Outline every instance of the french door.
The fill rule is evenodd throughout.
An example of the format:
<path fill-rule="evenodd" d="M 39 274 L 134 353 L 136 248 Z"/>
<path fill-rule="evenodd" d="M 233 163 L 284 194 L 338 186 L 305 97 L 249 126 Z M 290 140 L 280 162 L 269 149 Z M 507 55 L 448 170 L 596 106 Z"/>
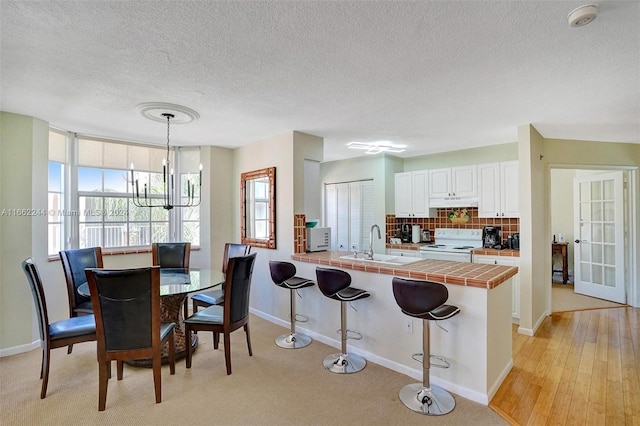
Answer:
<path fill-rule="evenodd" d="M 619 303 L 626 303 L 624 275 L 624 227 L 623 172 L 612 172 L 574 178 L 574 228 L 575 243 L 574 258 L 575 292 Z"/>

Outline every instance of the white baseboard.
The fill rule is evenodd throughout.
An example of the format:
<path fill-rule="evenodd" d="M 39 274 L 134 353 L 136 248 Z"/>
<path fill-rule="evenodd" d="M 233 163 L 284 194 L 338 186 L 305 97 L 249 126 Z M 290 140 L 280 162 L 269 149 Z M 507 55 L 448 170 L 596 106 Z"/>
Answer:
<path fill-rule="evenodd" d="M 407 366 L 366 351 L 348 346 L 349 350 L 353 353 L 361 356 L 368 361 L 375 363 L 391 370 L 408 376 L 420 382 L 422 381 L 423 369 L 414 369 Z M 485 405 L 489 405 L 490 397 L 479 392 L 458 385 L 436 377 L 432 377 L 430 382 L 467 399 Z M 303 333 L 320 342 L 336 348 L 341 348 L 341 343 L 339 340 L 330 338 L 298 325 L 297 324 L 296 329 Z M 251 313 L 263 319 L 286 328 L 290 328 L 290 323 L 250 307 Z M 512 367 L 512 362 L 501 376 L 499 380 L 491 388 L 495 387 L 494 394 Z"/>
<path fill-rule="evenodd" d="M 0 349 L 0 358 L 19 354 L 27 352 L 41 347 L 40 340 L 31 343 L 4 349 Z"/>

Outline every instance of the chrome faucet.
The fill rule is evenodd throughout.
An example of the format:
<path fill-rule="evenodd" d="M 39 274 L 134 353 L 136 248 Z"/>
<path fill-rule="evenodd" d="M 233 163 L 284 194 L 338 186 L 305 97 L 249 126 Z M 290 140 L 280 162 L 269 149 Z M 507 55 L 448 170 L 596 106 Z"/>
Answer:
<path fill-rule="evenodd" d="M 381 232 L 379 227 L 377 224 L 373 224 L 370 230 L 370 241 L 369 250 L 364 253 L 367 255 L 367 260 L 373 260 L 374 251 L 373 248 L 373 234 L 374 228 L 377 228 L 378 234 L 378 239 L 381 239 Z"/>

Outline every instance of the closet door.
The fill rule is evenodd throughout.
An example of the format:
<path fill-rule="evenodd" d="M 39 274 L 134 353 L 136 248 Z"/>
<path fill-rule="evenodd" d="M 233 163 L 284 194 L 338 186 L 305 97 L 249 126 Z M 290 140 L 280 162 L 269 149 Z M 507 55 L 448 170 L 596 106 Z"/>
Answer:
<path fill-rule="evenodd" d="M 350 251 L 355 249 L 359 251 L 363 250 L 362 245 L 362 234 L 360 225 L 361 223 L 362 208 L 361 203 L 361 187 L 360 182 L 352 182 L 348 184 L 349 186 L 349 221 L 350 225 L 349 230 L 349 244 L 347 248 Z"/>
<path fill-rule="evenodd" d="M 352 251 L 354 246 L 359 252 L 369 248 L 369 230 L 374 223 L 373 200 L 373 181 L 369 180 L 325 185 L 325 225 L 331 228 L 331 250 Z"/>
<path fill-rule="evenodd" d="M 337 244 L 337 221 L 338 217 L 337 198 L 337 184 L 325 184 L 325 226 L 331 228 L 331 250 L 336 250 Z"/>
<path fill-rule="evenodd" d="M 347 251 L 351 249 L 349 244 L 350 240 L 349 236 L 350 230 L 349 188 L 349 183 L 337 184 L 337 203 L 336 246 L 335 250 Z"/>
<path fill-rule="evenodd" d="M 374 223 L 374 210 L 373 185 L 373 181 L 370 180 L 361 182 L 361 219 L 360 223 L 361 235 L 361 250 L 365 250 L 369 248 L 370 230 Z M 381 226 L 381 232 L 384 240 L 386 241 L 384 233 L 385 233 L 385 228 Z M 376 236 L 373 238 L 377 238 L 377 234 Z"/>

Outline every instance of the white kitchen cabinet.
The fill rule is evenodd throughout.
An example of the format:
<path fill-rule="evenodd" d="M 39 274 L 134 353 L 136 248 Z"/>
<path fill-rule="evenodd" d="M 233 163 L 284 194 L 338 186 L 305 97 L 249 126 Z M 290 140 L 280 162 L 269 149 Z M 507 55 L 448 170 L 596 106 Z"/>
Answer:
<path fill-rule="evenodd" d="M 503 256 L 479 255 L 473 255 L 473 263 L 498 265 L 507 266 L 514 266 L 519 267 L 519 257 Z M 519 273 L 512 277 L 512 315 L 513 323 L 519 323 L 520 311 L 520 278 Z"/>
<path fill-rule="evenodd" d="M 438 199 L 454 197 L 477 197 L 477 165 L 471 166 L 465 166 L 441 169 L 435 169 L 429 170 L 429 197 Z"/>
<path fill-rule="evenodd" d="M 420 256 L 420 251 L 418 250 L 413 250 L 391 249 L 387 249 L 387 253 L 388 255 L 401 256 L 414 257 L 418 258 L 422 256 Z"/>
<path fill-rule="evenodd" d="M 428 184 L 428 173 L 425 169 L 424 171 L 403 172 L 395 174 L 395 215 L 399 218 L 426 218 L 435 216 L 435 209 L 429 209 Z"/>
<path fill-rule="evenodd" d="M 490 163 L 482 164 L 478 165 L 478 217 L 508 217 L 515 218 L 519 217 L 519 164 L 517 160 L 508 162 Z"/>

